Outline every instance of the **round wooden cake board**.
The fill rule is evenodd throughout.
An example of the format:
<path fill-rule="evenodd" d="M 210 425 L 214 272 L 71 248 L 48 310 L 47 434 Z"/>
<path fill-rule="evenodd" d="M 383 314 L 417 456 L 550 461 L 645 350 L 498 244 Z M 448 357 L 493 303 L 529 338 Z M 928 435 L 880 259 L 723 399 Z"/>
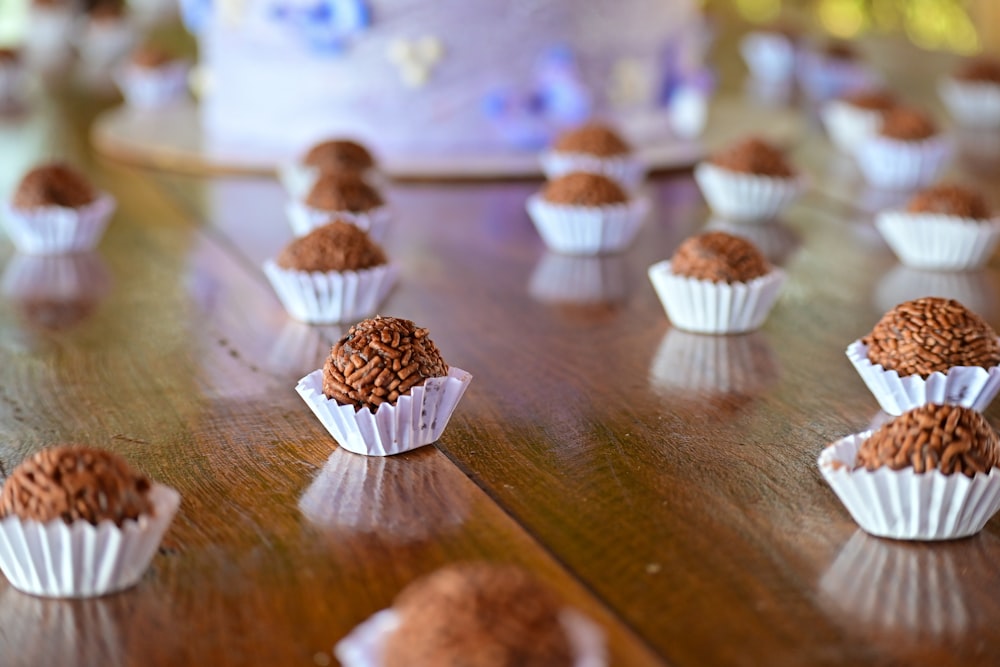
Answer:
<path fill-rule="evenodd" d="M 203 140 L 197 104 L 191 102 L 154 110 L 119 107 L 100 116 L 92 128 L 92 140 L 96 149 L 111 158 L 153 168 L 197 174 L 272 174 L 278 165 L 290 158 L 287 153 L 248 145 L 221 146 Z M 765 137 L 781 145 L 790 145 L 803 131 L 803 120 L 793 109 L 761 106 L 739 97 L 721 97 L 713 101 L 706 131 L 701 138 L 694 140 L 666 139 L 660 143 L 641 147 L 638 152 L 652 170 L 676 169 L 690 167 L 712 151 L 749 134 Z M 542 175 L 536 153 L 525 152 L 496 155 L 464 155 L 400 157 L 380 160 L 381 168 L 388 176 L 399 179 L 473 179 L 532 178 Z"/>

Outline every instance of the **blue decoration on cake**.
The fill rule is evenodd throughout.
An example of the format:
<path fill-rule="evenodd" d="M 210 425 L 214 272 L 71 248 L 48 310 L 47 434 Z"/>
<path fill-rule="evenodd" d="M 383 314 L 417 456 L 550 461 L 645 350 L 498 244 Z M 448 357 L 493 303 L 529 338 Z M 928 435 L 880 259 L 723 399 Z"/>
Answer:
<path fill-rule="evenodd" d="M 348 38 L 363 31 L 371 25 L 371 11 L 365 0 L 313 0 L 309 2 L 277 2 L 272 6 L 271 17 L 277 21 L 285 24 L 298 35 L 306 46 L 315 51 L 336 54 L 344 51 Z"/>

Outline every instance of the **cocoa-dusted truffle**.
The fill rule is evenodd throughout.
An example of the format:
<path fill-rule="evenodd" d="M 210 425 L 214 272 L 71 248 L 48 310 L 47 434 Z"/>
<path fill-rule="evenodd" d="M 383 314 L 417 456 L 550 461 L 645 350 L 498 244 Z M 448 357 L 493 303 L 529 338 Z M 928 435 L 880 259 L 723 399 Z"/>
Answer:
<path fill-rule="evenodd" d="M 355 141 L 343 139 L 333 139 L 318 143 L 309 149 L 302 159 L 304 165 L 324 171 L 345 171 L 362 172 L 375 166 L 375 160 L 367 148 Z"/>
<path fill-rule="evenodd" d="M 16 49 L 8 48 L 0 48 L 0 65 L 5 64 L 16 64 L 20 62 L 21 58 L 20 52 Z"/>
<path fill-rule="evenodd" d="M 325 211 L 340 211 L 363 212 L 380 207 L 385 203 L 380 194 L 362 178 L 353 172 L 327 172 L 321 174 L 306 197 L 305 204 L 312 208 Z"/>
<path fill-rule="evenodd" d="M 782 178 L 792 177 L 794 172 L 781 151 L 762 139 L 756 138 L 750 138 L 712 156 L 710 162 L 719 167 L 732 171 L 743 173 Z"/>
<path fill-rule="evenodd" d="M 893 108 L 896 104 L 895 97 L 887 91 L 875 90 L 855 93 L 844 96 L 841 100 L 847 104 L 857 108 L 872 111 L 879 111 L 883 112 Z"/>
<path fill-rule="evenodd" d="M 832 60 L 843 61 L 854 61 L 858 59 L 858 54 L 854 47 L 847 42 L 838 40 L 831 40 L 826 43 L 822 52 L 825 57 Z"/>
<path fill-rule="evenodd" d="M 163 49 L 151 44 L 145 44 L 136 49 L 130 54 L 129 61 L 131 65 L 143 69 L 155 69 L 171 63 L 174 59 L 170 53 Z"/>
<path fill-rule="evenodd" d="M 83 520 L 95 525 L 104 520 L 109 520 L 120 526 L 127 520 L 135 520 L 141 515 L 152 515 L 153 509 L 149 496 L 151 482 L 146 476 L 133 470 L 122 458 L 111 452 L 79 445 L 62 445 L 40 451 L 20 464 L 7 479 L 0 494 L 0 517 L 13 515 L 25 520 L 44 522 L 60 519 L 67 523 Z"/>
<path fill-rule="evenodd" d="M 573 172 L 554 179 L 546 184 L 542 192 L 542 198 L 551 203 L 569 206 L 603 206 L 626 203 L 629 197 L 620 185 L 613 180 L 603 175 L 584 172 Z"/>
<path fill-rule="evenodd" d="M 978 220 L 984 220 L 990 217 L 989 207 L 980 193 L 974 189 L 955 184 L 941 184 L 926 189 L 915 195 L 909 202 L 906 210 L 913 213 L 927 213 L 940 214 Z"/>
<path fill-rule="evenodd" d="M 422 385 L 427 378 L 447 376 L 448 368 L 438 349 L 428 336 L 428 330 L 417 326 L 411 321 L 399 318 L 377 316 L 355 324 L 333 347 L 323 369 L 323 389 L 325 396 L 342 404 L 353 404 L 356 409 L 367 408 L 373 412 L 383 403 L 395 404 L 399 396 L 407 394 L 412 387 Z"/>
<path fill-rule="evenodd" d="M 1000 364 L 1000 344 L 993 329 L 977 315 L 955 300 L 933 297 L 926 297 L 901 303 L 885 314 L 872 330 L 862 341 L 868 348 L 868 360 L 888 370 L 896 370 L 900 376 L 920 375 L 925 378 L 935 372 L 946 372 L 952 367 L 961 366 L 989 368 Z"/>
<path fill-rule="evenodd" d="M 937 134 L 937 126 L 927 114 L 917 109 L 905 107 L 896 107 L 886 112 L 883 117 L 883 123 L 879 133 L 883 136 L 904 141 L 917 141 L 929 138 Z"/>
<path fill-rule="evenodd" d="M 370 238 L 366 232 L 355 225 L 337 220 L 313 230 L 305 236 L 295 239 L 277 256 L 276 263 L 284 269 L 315 272 L 346 271 L 356 271 L 386 264 L 387 258 L 382 248 Z"/>
<path fill-rule="evenodd" d="M 871 470 L 886 467 L 896 470 L 912 467 L 916 473 L 925 473 L 936 469 L 945 474 L 961 473 L 970 477 L 978 473 L 985 473 L 1000 464 L 1000 439 L 988 422 L 978 411 L 961 406 L 928 404 L 911 410 L 885 424 L 862 444 L 857 453 L 856 467 Z"/>
<path fill-rule="evenodd" d="M 963 81 L 971 83 L 991 83 L 1000 85 L 1000 60 L 984 57 L 968 60 L 954 72 L 954 78 Z"/>
<path fill-rule="evenodd" d="M 31 170 L 23 177 L 14 193 L 12 205 L 19 209 L 31 209 L 55 206 L 69 208 L 78 208 L 91 203 L 97 199 L 98 193 L 84 175 L 74 168 L 62 163 L 52 163 L 39 166 Z"/>
<path fill-rule="evenodd" d="M 531 576 L 515 567 L 480 564 L 467 564 L 446 567 L 410 585 L 398 597 L 393 608 L 399 615 L 399 625 L 387 639 L 384 648 L 384 667 L 570 667 L 574 661 L 573 651 L 559 616 L 562 606 L 558 599 Z"/>
<path fill-rule="evenodd" d="M 714 231 L 691 237 L 681 244 L 671 259 L 670 269 L 672 273 L 700 280 L 731 283 L 736 282 L 746 282 L 765 275 L 770 271 L 770 267 L 763 255 L 752 243 L 740 237 L 719 231 Z"/>
<path fill-rule="evenodd" d="M 570 153 L 578 153 L 592 155 L 599 157 L 608 157 L 625 155 L 631 152 L 631 148 L 626 141 L 612 129 L 606 125 L 595 123 L 591 123 L 561 134 L 556 140 L 553 147 L 555 151 Z"/>

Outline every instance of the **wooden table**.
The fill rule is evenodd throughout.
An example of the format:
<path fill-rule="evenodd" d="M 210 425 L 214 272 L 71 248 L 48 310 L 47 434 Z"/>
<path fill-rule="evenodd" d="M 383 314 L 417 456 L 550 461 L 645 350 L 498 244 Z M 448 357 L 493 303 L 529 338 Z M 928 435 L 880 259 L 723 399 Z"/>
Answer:
<path fill-rule="evenodd" d="M 571 259 L 547 253 L 522 208 L 538 183 L 398 184 L 387 191 L 397 218 L 384 245 L 403 276 L 381 311 L 426 325 L 448 361 L 474 374 L 472 386 L 437 445 L 383 461 L 341 452 L 293 390 L 296 380 L 317 367 L 342 328 L 304 326 L 288 319 L 259 268 L 290 239 L 279 185 L 270 179 L 183 177 L 95 160 L 83 131 L 99 105 L 77 97 L 39 105 L 36 115 L 0 125 L 4 192 L 31 162 L 54 153 L 77 158 L 120 202 L 113 224 L 96 254 L 50 262 L 16 256 L 8 242 L 0 243 L 5 285 L 0 305 L 0 462 L 6 471 L 44 445 L 73 440 L 112 449 L 183 495 L 182 507 L 146 577 L 129 592 L 89 601 L 42 601 L 0 585 L 0 663 L 7 665 L 328 665 L 333 644 L 416 577 L 449 562 L 480 559 L 517 563 L 536 573 L 607 629 L 614 665 L 1000 665 L 1000 520 L 972 539 L 931 545 L 892 542 L 864 536 L 820 477 L 815 462 L 823 445 L 871 424 L 879 409 L 844 356 L 844 349 L 897 301 L 935 290 L 959 296 L 999 328 L 997 266 L 972 274 L 924 274 L 901 269 L 870 223 L 874 196 L 816 130 L 801 140 L 792 155 L 812 176 L 813 190 L 776 225 L 756 230 L 759 240 L 790 275 L 783 296 L 762 331 L 740 337 L 699 337 L 671 329 L 646 277 L 646 269 L 704 226 L 710 216 L 688 172 L 660 177 L 649 183 L 656 209 L 631 250 L 600 259 Z M 956 173 L 995 186 L 1000 166 L 983 155 L 956 163 Z M 82 287 L 76 294 L 44 294 L 52 271 L 75 271 Z M 8 287 L 26 275 L 39 292 Z"/>

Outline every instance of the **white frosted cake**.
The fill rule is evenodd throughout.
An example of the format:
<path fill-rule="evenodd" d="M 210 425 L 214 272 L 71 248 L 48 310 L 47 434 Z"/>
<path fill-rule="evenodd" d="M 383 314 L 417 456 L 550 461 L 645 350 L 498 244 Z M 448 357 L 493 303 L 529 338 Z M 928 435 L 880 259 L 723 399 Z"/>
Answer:
<path fill-rule="evenodd" d="M 633 141 L 671 137 L 671 133 L 692 134 L 700 129 L 699 105 L 707 95 L 706 73 L 700 68 L 706 32 L 692 0 L 224 0 L 181 0 L 187 24 L 197 35 L 207 83 L 201 104 L 204 135 L 214 144 L 246 144 L 296 152 L 327 135 L 352 136 L 373 147 L 380 156 L 452 154 L 534 150 L 546 144 L 555 133 L 595 115 L 614 122 Z"/>

